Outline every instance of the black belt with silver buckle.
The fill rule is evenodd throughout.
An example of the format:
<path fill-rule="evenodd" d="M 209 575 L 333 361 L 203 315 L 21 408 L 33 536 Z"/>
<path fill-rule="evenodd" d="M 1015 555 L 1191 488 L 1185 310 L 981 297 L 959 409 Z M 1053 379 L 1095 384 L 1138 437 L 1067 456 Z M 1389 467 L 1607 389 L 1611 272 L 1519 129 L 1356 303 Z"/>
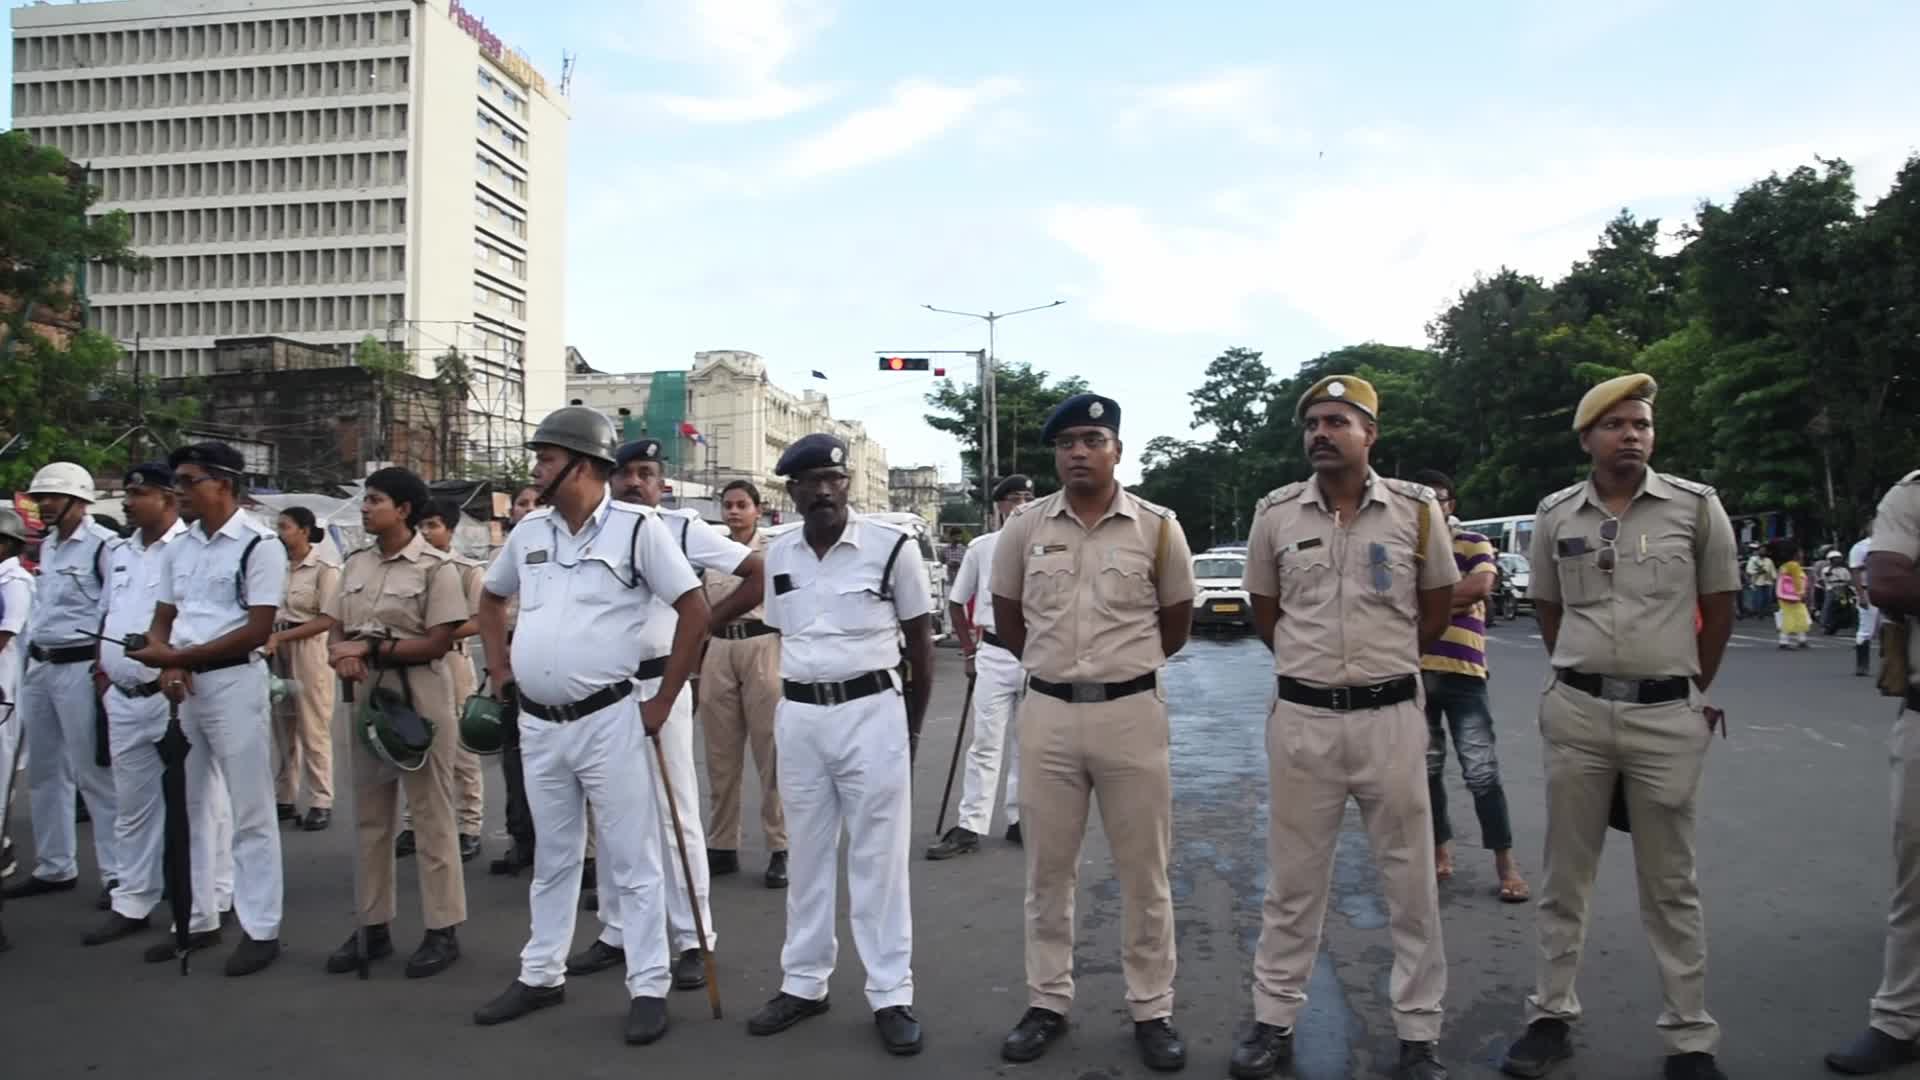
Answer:
<path fill-rule="evenodd" d="M 1687 699 L 1689 695 L 1690 679 L 1684 676 L 1646 679 L 1622 678 L 1581 672 L 1571 669 L 1555 669 L 1557 680 L 1592 697 L 1604 700 L 1634 704 L 1652 705 Z"/>
<path fill-rule="evenodd" d="M 129 699 L 138 700 L 148 698 L 157 694 L 161 691 L 161 683 L 157 679 L 146 683 L 139 684 L 131 688 L 114 683 L 116 689 Z"/>
<path fill-rule="evenodd" d="M 783 693 L 787 700 L 811 705 L 828 706 L 842 704 L 895 688 L 889 672 L 875 671 L 843 682 L 809 683 L 782 679 Z"/>
<path fill-rule="evenodd" d="M 29 645 L 29 655 L 34 661 L 59 665 L 90 661 L 94 660 L 96 653 L 96 646 L 87 644 L 46 648 L 36 645 Z"/>
<path fill-rule="evenodd" d="M 714 632 L 712 636 L 727 640 L 746 640 L 772 634 L 776 634 L 780 631 L 758 619 L 727 624 Z"/>
<path fill-rule="evenodd" d="M 521 694 L 518 705 L 522 711 L 539 719 L 556 723 L 566 723 L 575 721 L 598 712 L 626 698 L 633 691 L 633 683 L 627 679 L 600 689 L 583 699 L 569 704 L 551 706 L 539 703 Z"/>
<path fill-rule="evenodd" d="M 248 654 L 204 664 L 191 666 L 188 670 L 195 674 L 202 674 L 246 665 L 252 662 L 253 656 Z"/>
<path fill-rule="evenodd" d="M 1152 689 L 1157 685 L 1157 673 L 1150 672 L 1130 680 L 1108 683 L 1055 683 L 1035 676 L 1029 679 L 1030 688 L 1065 702 L 1079 704 L 1110 702 Z"/>
<path fill-rule="evenodd" d="M 1308 707 L 1344 712 L 1378 709 L 1415 699 L 1420 681 L 1413 675 L 1406 675 L 1376 684 L 1350 687 L 1319 687 L 1285 676 L 1276 676 L 1278 696 L 1283 700 Z"/>
<path fill-rule="evenodd" d="M 1006 650 L 1005 643 L 991 630 L 982 630 L 982 641 L 985 645 L 989 645 Z"/>
<path fill-rule="evenodd" d="M 635 678 L 641 681 L 653 680 L 663 678 L 668 664 L 668 656 L 660 656 L 642 662 L 636 670 Z"/>

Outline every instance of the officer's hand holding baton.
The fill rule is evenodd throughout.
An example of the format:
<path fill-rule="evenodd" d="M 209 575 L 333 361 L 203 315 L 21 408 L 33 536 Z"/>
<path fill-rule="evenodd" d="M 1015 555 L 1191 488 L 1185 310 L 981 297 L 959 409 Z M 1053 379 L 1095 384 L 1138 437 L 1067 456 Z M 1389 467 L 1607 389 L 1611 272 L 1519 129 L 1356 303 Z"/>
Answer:
<path fill-rule="evenodd" d="M 640 710 L 642 722 L 647 734 L 651 736 L 658 734 L 670 717 L 674 702 L 665 695 L 657 694 L 641 702 Z"/>

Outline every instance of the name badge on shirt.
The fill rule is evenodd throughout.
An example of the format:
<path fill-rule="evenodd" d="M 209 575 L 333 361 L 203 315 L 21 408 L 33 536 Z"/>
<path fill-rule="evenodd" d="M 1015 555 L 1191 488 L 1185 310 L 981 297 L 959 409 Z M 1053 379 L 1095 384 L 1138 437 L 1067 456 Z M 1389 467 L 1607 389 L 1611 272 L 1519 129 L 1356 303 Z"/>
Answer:
<path fill-rule="evenodd" d="M 795 586 L 789 573 L 779 573 L 774 576 L 773 582 L 776 595 L 783 595 L 794 590 Z"/>
<path fill-rule="evenodd" d="M 1281 548 L 1278 554 L 1282 555 L 1307 551 L 1320 547 L 1324 542 L 1322 538 L 1314 537 L 1300 540 Z"/>
<path fill-rule="evenodd" d="M 1037 557 L 1050 554 L 1066 552 L 1069 547 L 1065 544 L 1047 544 L 1045 545 L 1034 545 L 1031 550 L 1031 555 Z"/>
<path fill-rule="evenodd" d="M 1586 537 L 1572 537 L 1560 539 L 1556 542 L 1556 550 L 1559 558 L 1574 558 L 1586 554 L 1589 550 L 1589 545 Z"/>
<path fill-rule="evenodd" d="M 543 564 L 549 562 L 549 552 L 544 549 L 530 551 L 525 558 L 525 562 L 529 565 Z"/>

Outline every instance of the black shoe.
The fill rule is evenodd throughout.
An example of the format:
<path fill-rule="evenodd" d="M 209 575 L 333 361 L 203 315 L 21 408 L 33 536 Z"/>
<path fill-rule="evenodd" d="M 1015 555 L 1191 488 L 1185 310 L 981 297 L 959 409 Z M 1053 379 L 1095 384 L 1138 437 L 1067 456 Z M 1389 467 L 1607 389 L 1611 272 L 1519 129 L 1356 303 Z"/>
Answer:
<path fill-rule="evenodd" d="M 489 866 L 489 873 L 499 876 L 516 876 L 521 870 L 530 868 L 533 864 L 532 849 L 522 847 L 516 840 L 503 856 L 492 860 Z"/>
<path fill-rule="evenodd" d="M 1006 842 L 1016 846 L 1023 846 L 1023 836 L 1020 823 L 1014 822 L 1008 825 L 1004 835 Z"/>
<path fill-rule="evenodd" d="M 631 1000 L 625 1028 L 625 1042 L 630 1045 L 649 1045 L 667 1034 L 670 1024 L 666 999 L 654 997 L 636 997 Z"/>
<path fill-rule="evenodd" d="M 1544 1077 L 1555 1063 L 1570 1058 L 1573 1052 L 1568 1022 L 1556 1019 L 1545 1018 L 1531 1022 L 1522 1036 L 1510 1046 L 1500 1067 L 1507 1075 L 1525 1078 Z"/>
<path fill-rule="evenodd" d="M 7 900 L 25 899 L 37 896 L 74 891 L 77 887 L 77 877 L 63 881 L 51 881 L 30 875 L 26 880 L 6 888 L 0 892 L 0 898 Z"/>
<path fill-rule="evenodd" d="M 1066 1032 L 1068 1025 L 1064 1015 L 1044 1008 L 1030 1007 L 1003 1041 L 1001 1055 L 1004 1060 L 1016 1063 L 1035 1061 L 1044 1054 L 1049 1044 L 1056 1040 Z"/>
<path fill-rule="evenodd" d="M 624 950 L 596 939 L 591 945 L 567 958 L 565 972 L 569 976 L 583 976 L 593 974 L 622 963 L 625 957 Z"/>
<path fill-rule="evenodd" d="M 1256 1022 L 1236 1045 L 1230 1059 L 1229 1075 L 1237 1080 L 1265 1080 L 1291 1061 L 1293 1029 Z"/>
<path fill-rule="evenodd" d="M 1854 648 L 1855 656 L 1855 668 L 1854 675 L 1859 676 L 1865 676 L 1869 675 L 1871 643 L 1857 643 Z"/>
<path fill-rule="evenodd" d="M 800 998 L 781 991 L 747 1021 L 749 1033 L 756 1036 L 765 1036 L 781 1032 L 810 1017 L 829 1011 L 829 998 L 824 997 L 816 1001 Z"/>
<path fill-rule="evenodd" d="M 96 909 L 100 911 L 111 911 L 111 894 L 118 885 L 117 880 L 109 880 L 104 884 L 96 902 Z"/>
<path fill-rule="evenodd" d="M 1437 1060 L 1433 1042 L 1418 1042 L 1401 1040 L 1399 1058 L 1395 1073 L 1395 1080 L 1446 1080 L 1447 1070 Z"/>
<path fill-rule="evenodd" d="M 123 939 L 148 929 L 151 925 L 150 918 L 146 917 L 135 919 L 124 916 L 117 912 L 111 912 L 102 927 L 82 937 L 82 944 L 88 947 L 102 945 Z"/>
<path fill-rule="evenodd" d="M 310 808 L 300 826 L 303 831 L 313 832 L 324 831 L 331 825 L 332 813 L 329 808 Z"/>
<path fill-rule="evenodd" d="M 707 854 L 710 876 L 715 877 L 737 873 L 740 868 L 737 850 L 708 848 Z"/>
<path fill-rule="evenodd" d="M 1168 1018 L 1135 1022 L 1135 1037 L 1143 1063 L 1153 1071 L 1169 1072 L 1182 1070 L 1186 1063 L 1186 1048 Z"/>
<path fill-rule="evenodd" d="M 1726 1080 L 1726 1074 L 1718 1067 L 1713 1054 L 1701 1052 L 1689 1052 L 1667 1056 L 1662 1072 L 1666 1080 Z"/>
<path fill-rule="evenodd" d="M 359 965 L 357 953 L 357 942 L 360 934 L 356 932 L 348 936 L 344 943 L 328 956 L 325 965 L 325 971 L 330 974 L 342 974 L 357 971 Z M 369 925 L 364 928 L 365 946 L 369 962 L 381 959 L 391 955 L 393 951 L 389 927 L 385 924 Z"/>
<path fill-rule="evenodd" d="M 292 803 L 276 803 L 276 812 L 277 820 L 281 822 L 291 822 L 296 820 L 296 806 Z"/>
<path fill-rule="evenodd" d="M 941 861 L 961 855 L 976 853 L 979 849 L 979 835 L 962 827 L 956 826 L 947 831 L 939 842 L 926 850 L 925 858 L 931 861 Z"/>
<path fill-rule="evenodd" d="M 409 979 L 427 978 L 443 972 L 459 959 L 460 952 L 455 925 L 443 928 L 427 930 L 421 943 L 409 958 L 404 974 Z"/>
<path fill-rule="evenodd" d="M 511 1021 L 538 1010 L 564 1003 L 565 984 L 543 988 L 532 987 L 516 980 L 507 990 L 474 1013 L 474 1022 L 481 1026 L 493 1026 Z"/>
<path fill-rule="evenodd" d="M 402 858 L 412 856 L 416 853 L 416 841 L 414 831 L 406 828 L 397 835 L 395 843 L 395 858 Z"/>
<path fill-rule="evenodd" d="M 170 932 L 167 940 L 149 947 L 143 954 L 143 960 L 148 963 L 163 963 L 175 960 L 175 940 Z M 223 939 L 220 929 L 210 931 L 190 933 L 187 948 L 188 953 L 201 951 L 219 945 Z"/>
<path fill-rule="evenodd" d="M 677 990 L 689 990 L 700 989 L 706 985 L 703 955 L 698 948 L 683 950 L 673 962 L 671 968 L 673 988 Z"/>
<path fill-rule="evenodd" d="M 1844 1048 L 1828 1053 L 1824 1060 L 1830 1070 L 1847 1075 L 1872 1075 L 1911 1063 L 1920 1058 L 1913 1041 L 1898 1039 L 1876 1028 L 1870 1026 Z"/>
<path fill-rule="evenodd" d="M 898 1056 L 909 1056 L 918 1054 L 922 1050 L 923 1036 L 920 1024 L 909 1006 L 894 1006 L 878 1010 L 874 1013 L 875 1021 L 881 1040 L 888 1053 Z"/>
<path fill-rule="evenodd" d="M 460 858 L 463 863 L 470 862 L 480 854 L 482 849 L 481 839 L 478 835 L 462 834 L 459 837 L 459 848 Z"/>
<path fill-rule="evenodd" d="M 776 851 L 771 854 L 768 866 L 763 876 L 763 883 L 767 889 L 785 889 L 789 886 L 788 863 L 788 853 L 784 851 Z"/>
<path fill-rule="evenodd" d="M 262 940 L 243 935 L 243 941 L 230 956 L 224 971 L 230 977 L 241 977 L 258 973 L 272 964 L 280 956 L 281 948 L 278 938 Z"/>

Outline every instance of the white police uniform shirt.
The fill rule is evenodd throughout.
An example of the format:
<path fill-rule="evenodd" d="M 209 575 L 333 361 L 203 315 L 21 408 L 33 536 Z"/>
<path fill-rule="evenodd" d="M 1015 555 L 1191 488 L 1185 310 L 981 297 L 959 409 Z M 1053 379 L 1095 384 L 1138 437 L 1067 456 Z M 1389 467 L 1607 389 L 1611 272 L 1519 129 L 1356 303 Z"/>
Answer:
<path fill-rule="evenodd" d="M 511 665 L 519 690 L 532 700 L 547 705 L 571 704 L 632 676 L 641 660 L 640 643 L 650 621 L 658 617 L 655 598 L 670 602 L 699 586 L 699 580 L 661 519 L 642 508 L 615 502 L 606 494 L 576 535 L 550 506 L 531 512 L 509 535 L 505 548 L 486 573 L 484 589 L 501 598 L 519 596 L 518 618 L 511 648 Z"/>
<path fill-rule="evenodd" d="M 120 538 L 87 515 L 70 536 L 52 530 L 42 544 L 39 564 L 40 578 L 30 636 L 31 643 L 46 648 L 93 643 L 86 635 L 97 631 L 109 550 Z"/>
<path fill-rule="evenodd" d="M 954 581 L 949 601 L 963 606 L 977 598 L 971 616 L 972 623 L 981 631 L 994 631 L 996 628 L 990 590 L 987 586 L 991 582 L 993 554 L 1000 533 L 995 531 L 976 538 L 968 547 Z"/>
<path fill-rule="evenodd" d="M 139 529 L 115 546 L 110 555 L 105 598 L 103 635 L 108 639 L 99 644 L 99 667 L 113 683 L 129 691 L 159 678 L 159 670 L 127 659 L 121 641 L 130 633 L 144 633 L 149 629 L 158 598 L 167 549 L 189 529 L 185 522 L 178 520 L 151 545 L 145 544 Z"/>
<path fill-rule="evenodd" d="M 731 574 L 753 553 L 701 518 L 695 509 L 674 510 L 643 508 L 659 519 L 696 574 L 709 570 Z M 640 657 L 642 661 L 668 655 L 677 626 L 677 614 L 667 600 L 655 596 L 656 609 L 642 628 Z"/>
<path fill-rule="evenodd" d="M 971 721 L 973 725 L 956 824 L 978 835 L 988 831 L 1004 753 L 1008 776 L 1006 786 L 1006 817 L 1009 824 L 1018 823 L 1019 758 L 1018 740 L 1007 733 L 1025 684 L 1025 672 L 1018 659 L 1003 647 L 979 641 L 976 647 L 976 671 Z M 973 600 L 972 622 L 980 632 L 994 632 L 996 627 L 990 587 L 994 555 L 1001 532 L 995 531 L 977 538 L 968 546 L 949 599 L 963 606 Z"/>
<path fill-rule="evenodd" d="M 824 558 L 817 557 L 804 538 L 804 527 L 775 538 L 767 547 L 765 623 L 781 631 L 781 676 L 787 680 L 809 683 L 842 682 L 873 671 L 894 669 L 901 660 L 899 623 L 930 613 L 932 603 L 926 570 L 910 537 L 900 530 L 852 512 L 843 531 Z M 893 563 L 888 599 L 882 599 L 882 575 L 900 540 L 906 541 Z"/>
<path fill-rule="evenodd" d="M 0 563 L 0 631 L 14 635 L 0 654 L 0 694 L 7 702 L 15 701 L 18 677 L 22 669 L 21 658 L 26 650 L 22 637 L 29 623 L 35 595 L 35 579 L 22 565 L 18 557 L 11 557 Z"/>
<path fill-rule="evenodd" d="M 165 546 L 158 601 L 176 609 L 170 637 L 171 647 L 179 649 L 202 645 L 220 638 L 246 625 L 249 608 L 257 606 L 277 608 L 285 592 L 288 563 L 285 547 L 269 529 L 238 510 L 209 537 L 204 521 L 197 522 Z M 243 558 L 246 564 L 245 578 L 240 578 Z"/>

